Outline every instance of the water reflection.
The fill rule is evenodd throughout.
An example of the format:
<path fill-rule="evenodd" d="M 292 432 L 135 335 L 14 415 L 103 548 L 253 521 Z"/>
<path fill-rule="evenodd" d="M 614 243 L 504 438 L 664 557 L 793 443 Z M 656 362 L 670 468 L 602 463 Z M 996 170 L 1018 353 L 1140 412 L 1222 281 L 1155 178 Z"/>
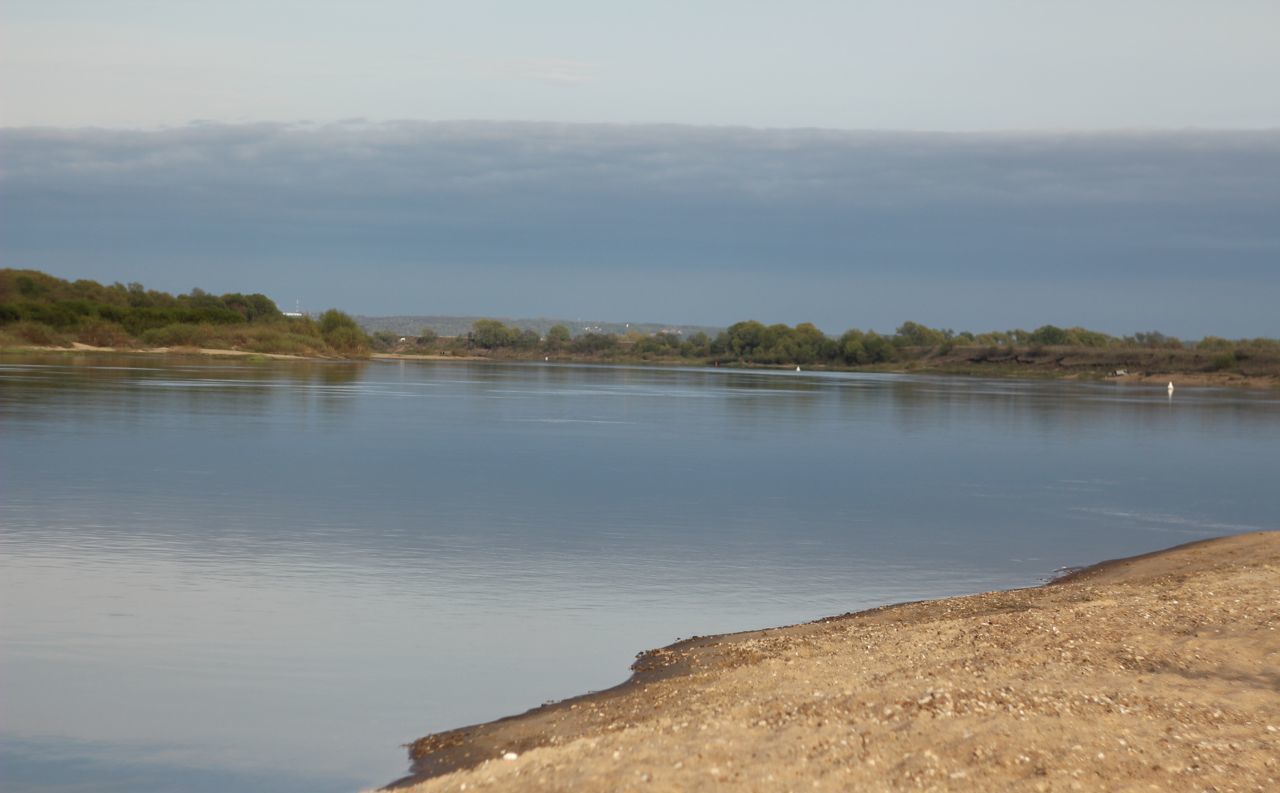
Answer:
<path fill-rule="evenodd" d="M 1280 401 L 1274 393 L 1181 388 L 1171 403 L 1159 389 L 1129 386 L 780 372 L 456 363 L 165 363 L 147 356 L 66 358 L 0 358 L 0 671 L 0 739 L 8 789 L 48 790 L 91 778 L 96 789 L 164 790 L 163 776 L 263 790 L 344 790 L 393 778 L 405 765 L 398 744 L 425 732 L 494 717 L 621 680 L 634 652 L 686 635 L 779 624 L 891 601 L 1033 583 L 1055 569 L 1227 532 L 1275 526 L 1274 451 L 1280 438 Z"/>
<path fill-rule="evenodd" d="M 279 361 L 258 364 L 205 362 L 165 365 L 148 356 L 123 357 L 113 364 L 104 364 L 99 356 L 22 356 L 22 363 L 0 364 L 0 384 L 5 390 L 0 416 L 13 420 L 15 430 L 44 417 L 75 420 L 86 411 L 76 410 L 87 393 L 92 393 L 93 406 L 87 414 L 95 425 L 111 420 L 135 424 L 144 418 L 141 411 L 240 417 L 249 420 L 277 411 L 279 399 L 291 401 L 294 408 L 330 417 L 346 409 L 365 365 L 351 362 Z"/>

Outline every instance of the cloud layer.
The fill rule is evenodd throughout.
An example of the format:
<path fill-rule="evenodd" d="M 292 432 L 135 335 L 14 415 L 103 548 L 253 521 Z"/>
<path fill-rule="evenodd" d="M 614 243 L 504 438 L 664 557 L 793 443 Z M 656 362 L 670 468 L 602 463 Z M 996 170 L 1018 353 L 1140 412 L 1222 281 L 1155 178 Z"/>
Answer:
<path fill-rule="evenodd" d="M 816 320 L 831 329 L 892 323 L 903 318 L 976 327 L 1080 321 L 1119 331 L 1154 326 L 1172 306 L 1179 319 L 1158 324 L 1169 332 L 1280 333 L 1272 313 L 1280 288 L 1280 132 L 1005 134 L 867 133 L 808 130 L 471 122 L 199 125 L 156 131 L 27 128 L 0 130 L 0 250 L 4 263 L 111 280 L 136 278 L 168 286 L 275 290 L 368 313 L 574 313 L 622 318 L 720 322 L 752 314 L 782 321 Z"/>

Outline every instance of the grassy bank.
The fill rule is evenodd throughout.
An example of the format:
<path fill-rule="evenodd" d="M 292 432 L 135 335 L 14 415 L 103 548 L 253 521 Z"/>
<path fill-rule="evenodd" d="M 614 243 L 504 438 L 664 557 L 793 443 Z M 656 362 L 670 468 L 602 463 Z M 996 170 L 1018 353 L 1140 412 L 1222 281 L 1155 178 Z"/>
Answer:
<path fill-rule="evenodd" d="M 490 319 L 477 320 L 467 334 L 442 338 L 426 328 L 413 337 L 380 330 L 369 336 L 346 314 L 333 308 L 316 317 L 283 314 L 264 294 L 210 294 L 197 289 L 179 296 L 147 289 L 138 284 L 101 284 L 88 280 L 68 281 L 32 270 L 0 269 L 0 348 L 104 348 L 122 350 L 211 351 L 322 357 L 363 358 L 372 354 L 410 358 L 714 366 L 818 370 L 963 374 L 996 377 L 1061 377 L 1081 379 L 1178 379 L 1186 383 L 1280 386 L 1280 340 L 1263 338 L 1230 340 L 1213 336 L 1190 342 L 1153 331 L 1120 337 L 1076 327 L 1042 326 L 1031 331 L 958 332 L 905 321 L 892 335 L 851 328 L 836 338 L 808 323 L 767 325 L 754 321 L 739 322 L 716 334 L 584 332 L 574 337 L 565 325 L 554 325 L 543 333 Z"/>
<path fill-rule="evenodd" d="M 1138 381 L 1175 379 L 1186 385 L 1208 384 L 1280 387 L 1280 348 L 1243 345 L 1229 349 L 1229 358 L 1221 349 L 1190 347 L 1177 349 L 1116 346 L 1105 348 L 1066 346 L 950 346 L 946 349 L 900 348 L 885 360 L 863 363 L 839 361 L 765 362 L 729 355 L 691 355 L 642 353 L 624 340 L 604 350 L 582 350 L 566 347 L 551 350 L 541 346 L 522 349 L 516 347 L 482 348 L 459 337 L 418 344 L 413 340 L 381 346 L 375 357 L 440 360 L 471 360 L 652 365 L 793 369 L 799 365 L 804 371 L 834 371 L 960 375 L 990 377 Z"/>
<path fill-rule="evenodd" d="M 350 316 L 332 308 L 316 318 L 286 315 L 265 295 L 232 293 L 215 296 L 197 289 L 181 296 L 148 289 L 139 284 L 101 284 L 88 280 L 68 281 L 33 270 L 0 269 L 0 348 L 42 347 L 71 349 L 76 345 L 114 349 L 214 349 L 253 353 L 327 357 L 368 357 L 370 340 Z"/>
<path fill-rule="evenodd" d="M 977 334 L 936 329 L 912 322 L 903 323 L 892 335 L 852 329 L 835 338 L 810 325 L 766 325 L 753 321 L 738 322 L 713 337 L 701 332 L 686 336 L 677 333 L 629 334 L 585 333 L 573 338 L 566 326 L 554 326 L 542 336 L 528 328 L 508 326 L 496 320 L 481 320 L 465 336 L 439 337 L 426 328 L 419 336 L 399 336 L 385 331 L 372 334 L 374 349 L 383 355 L 484 358 L 505 361 L 555 360 L 564 362 L 716 366 L 846 371 L 945 373 L 1003 377 L 1065 377 L 1078 379 L 1179 377 L 1185 381 L 1259 385 L 1280 385 L 1280 341 L 1264 338 L 1229 340 L 1214 336 L 1189 342 L 1152 331 L 1119 337 L 1085 329 L 1043 326 L 1032 331 L 1012 330 Z"/>
<path fill-rule="evenodd" d="M 1280 387 L 1280 350 L 1263 347 L 1243 347 L 1231 350 L 1228 357 L 1220 350 L 1199 348 L 1161 349 L 1118 347 L 1100 349 L 1065 346 L 1050 347 L 1004 348 L 956 347 L 944 353 L 927 354 L 903 360 L 895 370 L 913 372 L 975 375 L 999 377 L 1042 377 L 1084 379 L 1151 380 L 1177 379 L 1187 384 L 1204 383 L 1267 385 Z"/>

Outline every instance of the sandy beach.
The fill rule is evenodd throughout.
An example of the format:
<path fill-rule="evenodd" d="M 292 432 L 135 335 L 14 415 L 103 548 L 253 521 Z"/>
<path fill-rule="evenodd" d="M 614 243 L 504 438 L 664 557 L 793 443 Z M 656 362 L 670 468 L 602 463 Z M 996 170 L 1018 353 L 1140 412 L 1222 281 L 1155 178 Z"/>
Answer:
<path fill-rule="evenodd" d="M 1270 791 L 1280 784 L 1280 532 L 1261 532 L 1201 542 L 1091 567 L 1042 587 L 896 605 L 795 626 L 688 640 L 640 655 L 631 680 L 613 689 L 536 709 L 520 716 L 421 738 L 409 747 L 415 773 L 394 785 L 415 791 L 508 790 L 620 791 L 625 790 L 1159 790 Z"/>

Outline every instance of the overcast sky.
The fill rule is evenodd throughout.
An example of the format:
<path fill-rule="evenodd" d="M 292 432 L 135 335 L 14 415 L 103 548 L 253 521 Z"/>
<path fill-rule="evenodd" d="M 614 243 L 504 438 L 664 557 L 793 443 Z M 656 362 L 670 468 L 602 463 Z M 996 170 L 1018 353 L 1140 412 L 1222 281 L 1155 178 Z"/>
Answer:
<path fill-rule="evenodd" d="M 4 0 L 0 19 L 0 263 L 107 281 L 140 281 L 169 290 L 264 291 L 286 305 L 339 306 L 358 313 L 447 313 L 723 323 L 744 318 L 890 330 L 904 319 L 970 329 L 1079 323 L 1115 332 L 1155 329 L 1183 335 L 1280 335 L 1280 50 L 1280 4 L 1264 0 L 1075 2 L 653 2 L 629 5 L 594 2 L 185 2 L 181 0 Z"/>
<path fill-rule="evenodd" d="M 208 119 L 227 122 L 369 119 L 474 119 L 932 130 L 1079 129 L 1146 127 L 1279 127 L 1280 4 L 1271 0 L 911 0 L 655 0 L 624 4 L 589 0 L 452 0 L 5 0 L 0 6 L 0 124 L 144 126 Z"/>

